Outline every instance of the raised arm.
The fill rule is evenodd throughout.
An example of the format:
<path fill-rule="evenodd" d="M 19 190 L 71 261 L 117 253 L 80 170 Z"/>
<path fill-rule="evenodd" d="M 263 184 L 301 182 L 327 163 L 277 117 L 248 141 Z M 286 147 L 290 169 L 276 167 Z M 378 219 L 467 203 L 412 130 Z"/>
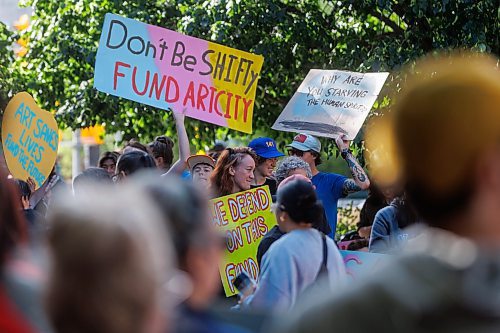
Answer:
<path fill-rule="evenodd" d="M 367 190 L 370 185 L 370 181 L 368 177 L 363 169 L 360 165 L 356 158 L 354 157 L 349 149 L 350 141 L 346 140 L 345 141 L 345 137 L 336 137 L 336 144 L 340 151 L 342 156 L 347 163 L 353 177 L 348 179 L 344 182 L 343 189 L 344 195 L 362 190 Z"/>
<path fill-rule="evenodd" d="M 185 116 L 184 112 L 180 113 L 173 112 L 173 116 L 175 120 L 177 134 L 178 140 L 179 154 L 179 158 L 172 166 L 164 175 L 175 174 L 181 174 L 186 168 L 186 162 L 189 156 L 191 155 L 190 150 L 189 141 L 186 130 L 184 122 Z"/>

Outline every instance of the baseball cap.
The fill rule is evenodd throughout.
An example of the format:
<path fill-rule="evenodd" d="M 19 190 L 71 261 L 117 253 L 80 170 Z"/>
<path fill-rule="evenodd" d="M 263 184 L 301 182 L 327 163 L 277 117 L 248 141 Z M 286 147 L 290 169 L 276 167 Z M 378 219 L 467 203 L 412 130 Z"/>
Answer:
<path fill-rule="evenodd" d="M 295 136 L 292 143 L 286 146 L 297 149 L 301 151 L 307 151 L 311 150 L 316 152 L 317 153 L 321 153 L 321 144 L 319 140 L 315 137 L 311 135 L 302 133 Z"/>
<path fill-rule="evenodd" d="M 276 149 L 276 143 L 273 139 L 265 137 L 261 137 L 254 139 L 249 143 L 248 147 L 252 149 L 259 156 L 263 158 L 275 158 L 285 156 L 285 155 Z"/>
<path fill-rule="evenodd" d="M 215 164 L 214 160 L 210 157 L 206 155 L 198 154 L 200 155 L 193 155 L 188 158 L 186 162 L 190 170 L 193 170 L 196 165 L 201 164 L 206 164 L 212 167 L 213 168 L 215 168 Z"/>

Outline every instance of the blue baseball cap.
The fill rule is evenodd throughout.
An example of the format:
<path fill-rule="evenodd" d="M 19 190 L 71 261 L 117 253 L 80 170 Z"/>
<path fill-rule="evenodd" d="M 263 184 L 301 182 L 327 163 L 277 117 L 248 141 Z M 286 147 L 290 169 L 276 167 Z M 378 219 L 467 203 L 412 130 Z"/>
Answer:
<path fill-rule="evenodd" d="M 257 155 L 263 158 L 276 158 L 281 157 L 286 155 L 277 150 L 276 143 L 273 139 L 265 137 L 261 137 L 252 140 L 249 144 L 248 147 L 252 148 Z"/>

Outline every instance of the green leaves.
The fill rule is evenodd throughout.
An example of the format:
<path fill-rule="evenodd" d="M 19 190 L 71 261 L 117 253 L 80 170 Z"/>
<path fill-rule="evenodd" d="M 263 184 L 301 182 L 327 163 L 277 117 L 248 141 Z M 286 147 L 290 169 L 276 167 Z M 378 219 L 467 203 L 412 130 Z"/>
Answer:
<path fill-rule="evenodd" d="M 165 111 L 97 92 L 93 87 L 95 55 L 105 13 L 111 12 L 244 50 L 264 55 L 265 60 L 258 88 L 254 121 L 255 135 L 267 135 L 275 138 L 281 147 L 292 138 L 293 134 L 274 131 L 270 128 L 307 73 L 312 68 L 344 69 L 356 71 L 397 71 L 401 66 L 432 50 L 462 47 L 474 48 L 482 52 L 499 53 L 498 0 L 475 1 L 383 0 L 330 1 L 322 0 L 303 0 L 299 1 L 277 0 L 258 1 L 242 0 L 197 1 L 191 0 L 134 1 L 90 0 L 67 1 L 31 0 L 26 3 L 36 7 L 32 25 L 21 37 L 29 39 L 29 53 L 23 58 L 14 59 L 11 47 L 15 37 L 0 24 L 0 89 L 13 93 L 26 88 L 43 108 L 57 111 L 58 122 L 63 126 L 77 128 L 98 123 L 106 124 L 107 132 L 124 131 L 124 139 L 136 137 L 146 141 L 162 133 L 175 134 L 174 123 L 170 114 Z M 248 137 L 239 133 L 197 121 L 188 118 L 186 125 L 192 144 L 198 149 L 210 146 L 213 140 L 228 137 L 244 142 Z M 400 80 L 395 72 L 388 84 L 396 87 Z M 334 156 L 334 149 L 331 145 L 329 155 Z M 374 116 L 381 111 L 375 108 Z"/>

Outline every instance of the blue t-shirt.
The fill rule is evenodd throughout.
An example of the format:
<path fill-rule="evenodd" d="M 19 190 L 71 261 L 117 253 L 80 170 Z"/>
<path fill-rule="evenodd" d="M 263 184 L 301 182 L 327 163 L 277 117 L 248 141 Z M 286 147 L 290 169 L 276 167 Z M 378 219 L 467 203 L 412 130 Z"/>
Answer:
<path fill-rule="evenodd" d="M 312 177 L 312 182 L 316 189 L 319 200 L 321 200 L 325 210 L 327 220 L 331 228 L 331 232 L 328 236 L 333 239 L 335 235 L 337 220 L 337 203 L 338 199 L 344 197 L 343 190 L 343 185 L 347 178 L 347 177 L 341 175 L 329 173 L 319 172 L 318 174 Z"/>

